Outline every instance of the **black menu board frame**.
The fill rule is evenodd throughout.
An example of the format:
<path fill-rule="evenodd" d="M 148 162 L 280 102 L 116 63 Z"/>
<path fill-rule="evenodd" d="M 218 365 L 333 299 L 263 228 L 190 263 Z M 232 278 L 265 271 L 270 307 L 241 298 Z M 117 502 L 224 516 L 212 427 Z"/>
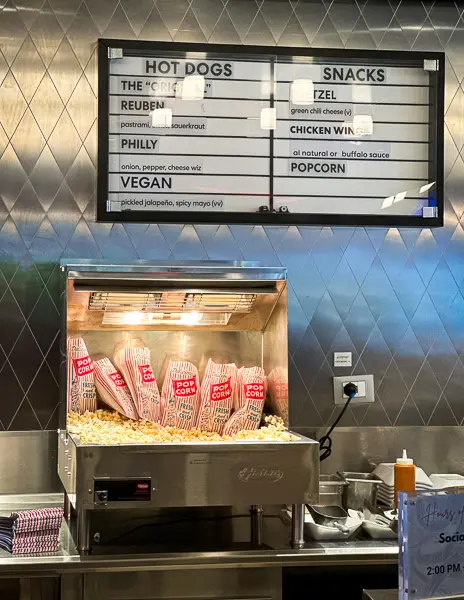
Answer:
<path fill-rule="evenodd" d="M 316 48 L 247 46 L 137 41 L 111 39 L 98 41 L 98 153 L 97 222 L 160 223 L 294 225 L 403 226 L 437 227 L 443 225 L 444 211 L 444 120 L 445 54 L 437 52 L 415 52 L 325 49 Z M 335 60 L 349 68 L 350 64 L 367 65 L 378 71 L 383 67 L 420 67 L 426 60 L 431 64 L 428 91 L 428 108 L 428 121 L 423 122 L 428 128 L 428 141 L 419 143 L 426 144 L 427 159 L 418 160 L 409 157 L 415 150 L 411 141 L 405 163 L 428 163 L 427 180 L 433 183 L 435 205 L 427 217 L 414 214 L 367 214 L 335 212 L 321 212 L 307 213 L 286 210 L 285 197 L 289 175 L 279 175 L 284 178 L 280 183 L 275 168 L 274 144 L 279 141 L 273 130 L 269 130 L 269 175 L 261 175 L 269 180 L 269 194 L 249 194 L 265 198 L 255 212 L 223 211 L 156 210 L 111 210 L 110 196 L 110 58 L 122 50 L 123 57 L 150 57 L 171 59 L 201 53 L 218 61 L 256 60 L 269 65 L 273 87 L 269 93 L 269 105 L 272 110 L 277 103 L 274 70 L 278 59 L 298 61 L 312 58 L 320 64 L 325 58 L 331 66 Z M 319 179 L 318 202 L 325 202 L 324 188 L 329 184 L 322 175 Z M 338 187 L 348 186 L 346 179 L 358 179 L 360 187 L 370 180 L 348 176 Z M 282 206 L 276 202 L 276 180 L 281 187 Z M 297 185 L 315 185 L 303 173 Z M 346 199 L 353 199 L 356 203 L 358 192 L 354 189 Z M 395 189 L 391 198 L 389 206 L 401 195 Z M 330 127 L 317 127 L 317 133 L 330 132 Z M 188 197 L 191 191 L 181 191 L 174 195 Z M 397 84 L 393 87 L 404 89 L 408 84 Z M 229 192 L 217 192 L 217 197 Z M 378 177 L 382 182 L 390 178 Z M 204 199 L 204 192 L 196 192 Z M 296 167 L 305 168 L 304 162 Z M 394 139 L 387 142 L 395 143 Z"/>

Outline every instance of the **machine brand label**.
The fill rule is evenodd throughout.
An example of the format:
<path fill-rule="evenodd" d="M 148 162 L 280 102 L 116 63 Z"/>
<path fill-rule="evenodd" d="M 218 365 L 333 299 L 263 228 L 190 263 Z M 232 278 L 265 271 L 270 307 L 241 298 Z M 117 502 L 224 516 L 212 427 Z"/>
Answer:
<path fill-rule="evenodd" d="M 118 372 L 113 372 L 115 373 L 111 373 L 108 375 L 117 387 L 126 387 L 126 383 L 123 378 Z"/>
<path fill-rule="evenodd" d="M 263 400 L 265 396 L 265 389 L 264 382 L 255 382 L 253 383 L 244 384 L 245 395 L 246 399 L 252 399 Z"/>
<path fill-rule="evenodd" d="M 138 368 L 142 378 L 143 383 L 151 383 L 155 381 L 155 377 L 152 370 L 151 365 L 147 364 L 149 365 L 138 365 Z"/>
<path fill-rule="evenodd" d="M 174 393 L 175 397 L 181 397 L 194 396 L 197 392 L 197 384 L 196 377 L 192 377 L 187 379 L 177 380 L 173 379 L 172 381 Z"/>
<path fill-rule="evenodd" d="M 92 362 L 89 356 L 87 356 L 80 358 L 74 358 L 72 359 L 74 367 L 75 372 L 78 377 L 82 377 L 89 374 L 94 372 L 94 367 Z"/>
<path fill-rule="evenodd" d="M 232 395 L 231 377 L 230 376 L 227 380 L 221 383 L 212 383 L 210 389 L 210 401 L 218 401 L 225 400 L 229 399 Z"/>
<path fill-rule="evenodd" d="M 244 482 L 257 481 L 272 483 L 274 483 L 282 479 L 284 472 L 278 469 L 257 468 L 249 467 L 245 467 L 239 471 L 238 476 L 239 479 Z"/>

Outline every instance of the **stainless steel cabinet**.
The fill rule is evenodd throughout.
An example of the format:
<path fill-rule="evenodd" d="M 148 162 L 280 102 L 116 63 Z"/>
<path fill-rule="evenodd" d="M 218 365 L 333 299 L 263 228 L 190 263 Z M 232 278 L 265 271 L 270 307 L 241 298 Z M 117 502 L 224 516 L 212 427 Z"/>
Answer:
<path fill-rule="evenodd" d="M 211 600 L 281 600 L 281 568 L 198 569 L 187 570 L 151 571 L 139 571 L 119 573 L 99 573 L 85 575 L 83 579 L 83 600 L 159 600 L 170 599 L 197 600 L 207 598 Z M 62 588 L 62 600 L 68 600 L 64 593 Z M 69 600 L 78 599 L 70 593 Z"/>
<path fill-rule="evenodd" d="M 0 600 L 60 600 L 60 583 L 59 578 L 46 578 L 38 577 L 36 578 L 12 578 L 0 579 Z"/>

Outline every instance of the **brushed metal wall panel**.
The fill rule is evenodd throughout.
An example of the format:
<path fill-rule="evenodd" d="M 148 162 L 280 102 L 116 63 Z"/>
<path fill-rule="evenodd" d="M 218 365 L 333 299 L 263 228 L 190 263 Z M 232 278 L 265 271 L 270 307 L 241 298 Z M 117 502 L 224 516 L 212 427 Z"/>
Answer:
<path fill-rule="evenodd" d="M 379 427 L 344 427 L 336 429 L 333 434 L 332 455 L 320 465 L 323 473 L 332 473 L 338 470 L 369 472 L 380 462 L 395 462 L 398 456 L 402 455 L 403 448 L 408 448 L 408 455 L 414 458 L 414 463 L 424 469 L 426 473 L 458 473 L 462 471 L 462 454 L 461 450 L 463 442 L 464 428 L 455 426 L 443 427 L 429 426 L 425 427 L 411 426 Z M 325 428 L 318 429 L 302 428 L 299 432 L 314 439 L 320 439 L 326 432 Z"/>
<path fill-rule="evenodd" d="M 60 492 L 62 488 L 58 478 L 56 466 L 57 460 L 57 436 L 55 432 L 49 431 L 27 431 L 23 432 L 5 432 L 0 438 L 0 494 L 44 494 L 56 492 Z"/>
<path fill-rule="evenodd" d="M 60 257 L 104 257 L 110 259 L 201 259 L 258 260 L 268 265 L 279 264 L 289 266 L 289 339 L 291 382 L 291 420 L 294 426 L 323 426 L 334 417 L 331 377 L 340 372 L 332 367 L 332 352 L 353 351 L 353 373 L 374 373 L 377 393 L 375 404 L 346 411 L 344 425 L 454 425 L 463 423 L 464 347 L 464 230 L 464 36 L 463 5 L 453 2 L 422 2 L 375 0 L 146 0 L 33 0 L 26 4 L 6 0 L 0 11 L 0 384 L 5 399 L 0 406 L 0 428 L 7 429 L 53 428 L 56 424 L 58 354 L 57 349 L 59 292 L 56 265 Z M 121 37 L 145 39 L 375 49 L 445 50 L 447 55 L 445 152 L 446 198 L 445 226 L 440 229 L 374 228 L 145 225 L 95 224 L 96 110 L 97 77 L 95 48 L 98 37 Z"/>

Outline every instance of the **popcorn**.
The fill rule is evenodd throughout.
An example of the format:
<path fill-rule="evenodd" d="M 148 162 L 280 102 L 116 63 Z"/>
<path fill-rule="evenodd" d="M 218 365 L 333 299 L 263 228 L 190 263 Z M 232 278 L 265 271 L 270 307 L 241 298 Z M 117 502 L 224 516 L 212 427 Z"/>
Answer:
<path fill-rule="evenodd" d="M 118 444 L 186 443 L 193 442 L 248 441 L 272 441 L 289 442 L 299 439 L 286 430 L 281 419 L 272 416 L 265 418 L 266 425 L 256 430 L 246 430 L 240 431 L 233 435 L 221 435 L 215 432 L 204 432 L 196 429 L 186 430 L 175 427 L 164 427 L 158 423 L 150 422 L 145 420 L 135 421 L 124 417 L 118 413 L 104 410 L 98 410 L 94 412 L 87 412 L 81 416 L 75 412 L 68 412 L 68 431 L 77 436 L 83 444 L 107 445 Z"/>

